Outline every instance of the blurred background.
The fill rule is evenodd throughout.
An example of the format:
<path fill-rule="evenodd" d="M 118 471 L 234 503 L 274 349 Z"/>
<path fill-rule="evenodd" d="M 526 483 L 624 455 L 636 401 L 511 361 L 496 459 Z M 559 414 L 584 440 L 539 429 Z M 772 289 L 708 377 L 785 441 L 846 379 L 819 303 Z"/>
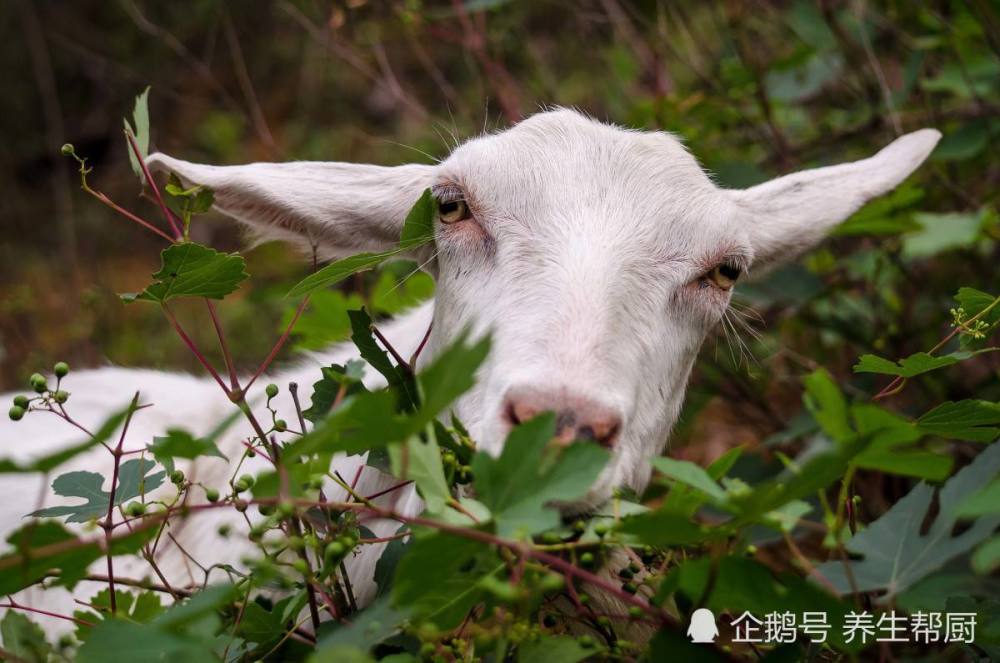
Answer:
<path fill-rule="evenodd" d="M 868 206 L 802 262 L 741 288 L 735 320 L 749 324 L 708 340 L 700 360 L 675 444 L 695 461 L 737 444 L 772 443 L 795 433 L 803 373 L 825 365 L 858 394 L 875 392 L 885 381 L 850 375 L 857 356 L 868 351 L 894 358 L 929 348 L 950 329 L 952 296 L 961 285 L 996 293 L 1000 286 L 996 205 L 1000 166 L 1000 8 L 991 0 L 918 2 L 583 0 L 575 2 L 369 0 L 267 2 L 88 0 L 71 2 L 18 0 L 0 4 L 7 35 L 0 43 L 4 79 L 0 214 L 0 389 L 22 388 L 29 374 L 64 359 L 76 367 L 113 364 L 199 370 L 154 306 L 121 304 L 115 293 L 138 290 L 158 266 L 162 242 L 81 192 L 75 164 L 58 153 L 67 141 L 95 168 L 88 182 L 125 207 L 156 218 L 128 165 L 121 122 L 147 84 L 154 148 L 191 160 L 215 163 L 302 159 L 358 161 L 389 165 L 444 157 L 456 141 L 504 127 L 548 104 L 574 106 L 600 119 L 635 127 L 676 132 L 722 185 L 741 188 L 791 170 L 867 156 L 901 133 L 930 125 L 946 135 L 928 164 L 891 197 Z M 271 243 L 246 252 L 252 279 L 220 309 L 239 365 L 250 370 L 264 357 L 292 312 L 282 295 L 309 267 L 286 246 Z M 315 298 L 285 356 L 346 336 L 344 309 L 363 304 L 388 315 L 433 292 L 429 278 L 415 277 L 396 287 L 410 269 L 398 264 Z M 997 356 L 989 354 L 914 384 L 896 405 L 904 411 L 949 398 L 1000 398 Z M 196 221 L 193 237 L 218 248 L 241 249 L 240 233 L 229 223 L 210 216 Z M 204 349 L 214 348 L 213 333 L 199 306 L 179 313 Z"/>

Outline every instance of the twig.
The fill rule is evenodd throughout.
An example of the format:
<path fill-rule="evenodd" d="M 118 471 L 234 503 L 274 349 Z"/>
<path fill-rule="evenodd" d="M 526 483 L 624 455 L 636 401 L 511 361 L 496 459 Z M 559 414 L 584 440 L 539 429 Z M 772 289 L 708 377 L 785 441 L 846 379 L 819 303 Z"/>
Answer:
<path fill-rule="evenodd" d="M 157 186 L 154 181 L 143 156 L 139 148 L 135 138 L 130 131 L 126 129 L 125 134 L 137 162 L 144 176 L 146 183 L 152 191 L 157 202 L 164 217 L 175 233 L 177 242 L 184 238 L 183 231 L 173 215 L 167 207 Z"/>
<path fill-rule="evenodd" d="M 10 603 L 0 604 L 0 608 L 17 609 L 44 615 L 73 622 L 81 626 L 90 627 L 95 626 L 91 622 L 81 619 L 44 610 L 23 605 L 16 603 L 11 597 Z"/>
<path fill-rule="evenodd" d="M 219 375 L 195 344 L 188 336 L 178 322 L 169 307 L 164 303 L 162 307 L 167 317 L 177 333 L 189 349 L 203 366 L 207 370 L 220 386 L 227 394 L 231 393 Z"/>
<path fill-rule="evenodd" d="M 110 609 L 112 615 L 116 614 L 117 607 L 116 602 L 112 547 L 111 542 L 116 491 L 120 468 L 123 445 L 130 423 L 135 412 L 139 397 L 138 390 L 134 396 L 129 407 L 117 445 L 112 453 L 114 460 L 113 470 L 109 493 L 109 502 L 106 517 L 102 527 L 105 533 L 108 581 Z"/>
<path fill-rule="evenodd" d="M 239 384 L 234 362 L 231 356 L 216 308 L 213 301 L 206 297 L 205 302 L 207 307 L 219 340 L 225 363 L 229 374 L 231 387 L 234 391 L 239 389 Z"/>

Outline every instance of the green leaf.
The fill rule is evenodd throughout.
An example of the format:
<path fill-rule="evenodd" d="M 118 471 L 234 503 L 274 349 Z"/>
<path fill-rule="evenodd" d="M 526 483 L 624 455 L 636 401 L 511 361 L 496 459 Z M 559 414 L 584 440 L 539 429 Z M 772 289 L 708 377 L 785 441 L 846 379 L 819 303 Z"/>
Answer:
<path fill-rule="evenodd" d="M 413 376 L 408 369 L 394 363 L 390 358 L 388 352 L 377 343 L 374 337 L 372 320 L 365 310 L 361 310 L 348 312 L 352 329 L 352 339 L 364 360 L 368 362 L 373 368 L 385 377 L 390 387 L 397 388 L 404 399 L 402 403 L 408 409 L 415 408 L 417 403 L 416 391 Z"/>
<path fill-rule="evenodd" d="M 133 111 L 134 128 L 129 122 L 127 118 L 123 119 L 125 129 L 134 137 L 143 161 L 148 157 L 150 137 L 150 125 L 148 109 L 148 96 L 151 86 L 147 86 L 136 98 Z M 145 178 L 140 164 L 130 144 L 126 143 L 126 147 L 132 169 L 142 184 L 145 184 Z"/>
<path fill-rule="evenodd" d="M 989 212 L 985 208 L 976 213 L 915 213 L 912 218 L 922 227 L 920 231 L 907 235 L 903 240 L 902 255 L 908 259 L 926 258 L 947 251 L 971 246 L 978 240 L 981 228 L 987 220 Z"/>
<path fill-rule="evenodd" d="M 71 588 L 86 575 L 88 566 L 105 554 L 97 542 L 82 542 L 58 522 L 36 522 L 28 524 L 11 534 L 6 541 L 15 549 L 0 558 L 0 595 L 12 594 L 37 582 L 53 572 L 58 574 L 53 582 L 57 585 Z M 133 553 L 156 533 L 154 528 L 146 528 L 117 539 L 111 548 L 114 555 Z"/>
<path fill-rule="evenodd" d="M 822 429 L 833 439 L 842 442 L 854 437 L 854 432 L 851 428 L 849 420 L 847 403 L 837 385 L 830 374 L 824 369 L 820 368 L 804 378 L 805 387 L 804 402 Z"/>
<path fill-rule="evenodd" d="M 127 302 L 137 299 L 162 303 L 174 298 L 187 296 L 220 299 L 235 291 L 241 282 L 250 276 L 245 272 L 245 260 L 237 254 L 224 254 L 199 244 L 187 242 L 173 245 L 161 252 L 162 268 L 151 276 L 157 281 L 137 295 L 122 296 Z"/>
<path fill-rule="evenodd" d="M 167 435 L 154 437 L 152 443 L 147 448 L 158 462 L 164 466 L 168 471 L 172 471 L 173 465 L 172 461 L 176 458 L 193 459 L 203 456 L 213 456 L 224 460 L 228 459 L 211 439 L 205 438 L 197 438 L 185 431 L 178 429 L 167 429 Z"/>
<path fill-rule="evenodd" d="M 440 449 L 433 437 L 426 442 L 422 442 L 417 435 L 409 437 L 403 445 L 394 445 L 388 448 L 392 465 L 392 473 L 400 479 L 414 481 L 426 505 L 428 511 L 436 514 L 441 512 L 452 496 L 442 466 Z"/>
<path fill-rule="evenodd" d="M 597 649 L 593 646 L 586 647 L 579 643 L 577 638 L 565 636 L 542 636 L 536 640 L 524 642 L 518 649 L 518 662 L 523 663 L 534 663 L 538 662 L 553 663 L 577 663 L 590 657 L 600 655 L 603 650 Z"/>
<path fill-rule="evenodd" d="M 405 219 L 401 233 L 400 242 L 396 248 L 378 253 L 362 253 L 333 262 L 303 279 L 290 290 L 286 297 L 296 297 L 308 294 L 317 289 L 333 285 L 358 272 L 372 269 L 388 259 L 433 241 L 433 222 L 435 211 L 434 198 L 428 188 L 422 194 Z"/>
<path fill-rule="evenodd" d="M 893 505 L 884 515 L 849 540 L 846 545 L 848 551 L 861 559 L 828 562 L 818 565 L 816 570 L 841 593 L 849 593 L 855 588 L 861 592 L 885 592 L 881 597 L 886 601 L 957 556 L 968 551 L 991 535 L 1000 521 L 1000 516 L 980 518 L 956 536 L 952 535 L 963 502 L 995 478 L 1000 471 L 1000 445 L 992 445 L 981 452 L 971 464 L 961 470 L 945 483 L 938 496 L 938 512 L 925 534 L 922 527 L 932 503 L 934 489 L 922 482 Z M 845 570 L 845 564 L 850 565 L 850 577 Z"/>
<path fill-rule="evenodd" d="M 0 624 L 0 637 L 2 637 L 3 649 L 11 655 L 26 663 L 47 663 L 53 647 L 46 641 L 44 631 L 27 617 L 15 610 L 11 609 L 6 614 Z"/>
<path fill-rule="evenodd" d="M 972 559 L 972 565 L 974 570 L 981 575 L 988 575 L 993 573 L 1000 568 L 1000 535 L 995 535 L 977 548 L 973 554 Z"/>
<path fill-rule="evenodd" d="M 383 641 L 398 633 L 411 612 L 408 606 L 395 607 L 387 597 L 376 601 L 357 615 L 353 615 L 349 624 L 338 626 L 319 638 L 316 647 L 318 655 L 324 651 L 344 647 L 353 647 L 365 651 L 370 651 Z"/>
<path fill-rule="evenodd" d="M 959 506 L 958 515 L 964 518 L 975 517 L 987 515 L 1000 515 L 1000 480 L 995 480 L 981 490 L 971 495 Z"/>
<path fill-rule="evenodd" d="M 115 593 L 117 616 L 139 623 L 148 623 L 164 611 L 164 607 L 158 594 L 152 591 L 147 591 L 136 594 L 126 590 L 116 589 Z M 77 610 L 72 614 L 76 618 L 94 625 L 109 617 L 111 613 L 110 592 L 108 588 L 103 588 L 87 603 L 97 611 L 85 610 Z M 93 626 L 87 626 L 78 623 L 76 632 L 78 639 L 85 640 Z"/>
<path fill-rule="evenodd" d="M 490 348 L 490 337 L 484 337 L 473 344 L 467 344 L 468 335 L 463 332 L 449 347 L 436 356 L 432 363 L 420 372 L 418 380 L 421 387 L 422 401 L 414 418 L 417 426 L 429 423 L 457 398 L 475 385 L 476 372 L 486 358 Z"/>
<path fill-rule="evenodd" d="M 436 212 L 436 204 L 435 199 L 430 189 L 425 189 L 418 200 L 407 214 L 401 233 L 399 245 L 399 249 L 411 249 L 433 241 L 434 237 L 433 223 Z"/>
<path fill-rule="evenodd" d="M 657 510 L 624 518 L 619 531 L 634 536 L 640 543 L 660 547 L 668 547 L 698 544 L 721 538 L 726 535 L 722 530 L 706 528 L 695 522 L 685 513 L 678 513 L 666 507 Z"/>
<path fill-rule="evenodd" d="M 477 581 L 485 575 L 495 573 L 503 567 L 490 547 L 481 542 L 440 532 L 418 536 L 400 560 L 397 569 L 392 593 L 394 605 L 410 609 L 415 617 L 426 619 L 446 630 L 458 625 L 470 609 L 485 598 L 483 590 L 477 586 Z"/>
<path fill-rule="evenodd" d="M 365 304 L 362 297 L 357 293 L 346 294 L 337 290 L 317 290 L 311 296 L 309 305 L 301 314 L 292 331 L 297 349 L 310 350 L 322 350 L 333 343 L 344 340 L 350 336 L 351 328 L 347 311 L 359 309 Z M 296 306 L 289 306 L 284 313 L 279 329 L 279 333 L 283 332 L 290 324 L 297 310 Z"/>
<path fill-rule="evenodd" d="M 36 459 L 27 464 L 19 464 L 9 459 L 0 459 L 0 474 L 11 473 L 46 473 L 73 458 L 108 440 L 115 431 L 121 426 L 128 414 L 131 406 L 128 406 L 105 420 L 92 437 L 80 443 Z"/>
<path fill-rule="evenodd" d="M 364 371 L 364 363 L 359 360 L 350 360 L 343 366 L 335 364 L 321 368 L 322 379 L 313 384 L 313 391 L 311 399 L 311 406 L 303 411 L 303 417 L 315 424 L 323 420 L 329 413 L 339 395 L 342 399 L 367 391 L 362 382 Z"/>
<path fill-rule="evenodd" d="M 573 443 L 555 458 L 545 452 L 555 433 L 555 416 L 549 412 L 518 426 L 509 435 L 499 457 L 495 458 L 484 452 L 477 452 L 472 461 L 472 468 L 476 479 L 477 497 L 494 515 L 498 535 L 505 538 L 526 537 L 559 525 L 559 512 L 552 506 L 552 502 L 570 502 L 583 497 L 607 463 L 609 454 L 592 443 Z"/>
<path fill-rule="evenodd" d="M 917 421 L 918 428 L 927 433 L 947 438 L 983 442 L 990 442 L 996 439 L 1000 433 L 1000 403 L 978 400 L 969 399 L 955 402 L 949 401 L 943 403 L 921 416 Z"/>
<path fill-rule="evenodd" d="M 77 471 L 61 475 L 54 480 L 52 487 L 56 494 L 65 497 L 78 497 L 86 500 L 83 504 L 51 507 L 32 512 L 29 516 L 38 517 L 52 517 L 67 516 L 66 522 L 85 522 L 106 515 L 111 497 L 110 493 L 103 490 L 104 477 L 97 473 L 85 471 Z M 161 485 L 165 475 L 163 471 L 147 476 L 148 472 L 155 467 L 156 463 L 146 459 L 133 459 L 121 464 L 115 496 L 115 505 L 119 505 L 142 494 L 153 491 Z"/>
<path fill-rule="evenodd" d="M 328 287 L 340 282 L 356 273 L 372 269 L 388 259 L 403 252 L 403 249 L 396 249 L 379 253 L 364 253 L 358 254 L 332 262 L 303 279 L 290 290 L 285 297 L 291 298 L 306 295 L 318 289 Z"/>
<path fill-rule="evenodd" d="M 376 564 L 374 575 L 374 580 L 377 586 L 377 597 L 389 594 L 399 561 L 411 544 L 412 537 L 393 539 L 385 547 Z M 403 523 L 396 532 L 397 535 L 408 530 L 409 526 Z"/>
<path fill-rule="evenodd" d="M 908 378 L 964 361 L 984 352 L 992 352 L 999 348 L 988 348 L 977 351 L 959 351 L 939 356 L 933 356 L 925 352 L 919 352 L 901 360 L 897 363 L 871 354 L 862 355 L 853 369 L 855 373 L 874 373 L 892 375 Z"/>
<path fill-rule="evenodd" d="M 689 461 L 677 460 L 666 457 L 659 457 L 652 461 L 654 468 L 670 479 L 683 483 L 699 491 L 717 502 L 725 502 L 727 498 L 726 493 L 706 471 L 699 466 Z"/>
<path fill-rule="evenodd" d="M 433 278 L 425 272 L 419 270 L 413 261 L 392 261 L 383 265 L 381 272 L 369 296 L 370 306 L 373 312 L 383 315 L 395 315 L 413 307 L 433 296 L 435 285 Z M 361 303 L 347 308 L 359 308 Z"/>

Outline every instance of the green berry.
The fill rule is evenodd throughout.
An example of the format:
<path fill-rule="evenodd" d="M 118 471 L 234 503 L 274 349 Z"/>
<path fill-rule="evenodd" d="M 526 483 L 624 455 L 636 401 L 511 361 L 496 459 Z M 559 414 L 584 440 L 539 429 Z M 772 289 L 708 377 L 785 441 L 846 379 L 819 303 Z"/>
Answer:
<path fill-rule="evenodd" d="M 295 512 L 295 505 L 292 501 L 284 500 L 278 504 L 278 510 L 283 517 L 288 517 L 292 516 Z"/>
<path fill-rule="evenodd" d="M 553 572 L 549 572 L 542 577 L 539 584 L 542 590 L 547 592 L 561 590 L 563 587 L 565 582 L 563 576 L 558 573 Z"/>
<path fill-rule="evenodd" d="M 590 636 L 588 635 L 578 636 L 577 641 L 580 646 L 586 648 L 593 648 L 595 645 L 595 640 Z"/>
<path fill-rule="evenodd" d="M 358 543 L 358 539 L 351 535 L 345 535 L 339 539 L 345 546 L 349 550 L 354 548 Z"/>
<path fill-rule="evenodd" d="M 68 399 L 70 394 L 63 390 L 57 390 L 53 395 L 53 397 L 56 402 L 61 404 L 66 402 Z"/>
<path fill-rule="evenodd" d="M 261 515 L 268 516 L 272 515 L 276 510 L 274 505 L 268 504 L 258 504 L 258 510 Z"/>
<path fill-rule="evenodd" d="M 15 405 L 10 408 L 8 413 L 11 420 L 18 421 L 22 419 L 25 414 L 25 408 Z"/>
<path fill-rule="evenodd" d="M 250 540 L 255 542 L 259 542 L 263 537 L 266 531 L 264 527 L 256 526 L 250 529 L 249 536 Z"/>
<path fill-rule="evenodd" d="M 252 449 L 248 449 L 246 453 L 247 458 L 252 458 L 256 457 L 256 452 Z"/>
<path fill-rule="evenodd" d="M 581 566 L 585 568 L 591 569 L 595 567 L 595 558 L 592 552 L 585 552 L 580 555 L 579 561 Z"/>
<path fill-rule="evenodd" d="M 590 596 L 585 593 L 580 593 L 578 597 L 580 604 L 585 606 L 589 604 L 591 600 Z"/>
<path fill-rule="evenodd" d="M 174 470 L 170 475 L 170 481 L 177 485 L 183 484 L 185 480 L 185 476 L 182 470 Z"/>
<path fill-rule="evenodd" d="M 606 522 L 602 521 L 595 524 L 594 531 L 596 535 L 602 538 L 610 531 L 610 525 Z"/>
<path fill-rule="evenodd" d="M 29 400 L 27 396 L 22 395 L 18 395 L 14 397 L 13 402 L 14 405 L 26 409 L 29 405 Z"/>
<path fill-rule="evenodd" d="M 250 489 L 250 485 L 241 479 L 234 482 L 233 486 L 234 492 L 238 494 L 246 491 Z"/>
<path fill-rule="evenodd" d="M 140 516 L 144 514 L 146 510 L 146 506 L 141 502 L 134 501 L 130 503 L 126 509 L 127 514 L 132 517 L 136 517 Z"/>
<path fill-rule="evenodd" d="M 596 619 L 598 625 L 606 628 L 611 626 L 611 621 L 609 617 L 605 616 L 601 616 Z"/>
<path fill-rule="evenodd" d="M 35 392 L 40 394 L 45 392 L 48 390 L 47 381 L 45 377 L 38 373 L 35 373 L 30 376 L 29 381 L 32 388 Z"/>
<path fill-rule="evenodd" d="M 634 562 L 633 562 L 629 564 L 628 569 L 634 574 L 639 573 L 640 569 L 640 566 Z"/>
<path fill-rule="evenodd" d="M 270 383 L 265 388 L 265 393 L 269 400 L 273 398 L 279 393 L 279 388 L 276 384 Z"/>
<path fill-rule="evenodd" d="M 558 544 L 562 541 L 560 536 L 557 532 L 549 531 L 543 533 L 542 538 L 543 543 L 551 545 Z"/>
<path fill-rule="evenodd" d="M 637 591 L 637 587 L 634 583 L 630 582 L 626 582 L 622 584 L 622 589 L 626 592 L 630 594 L 635 594 Z"/>
<path fill-rule="evenodd" d="M 69 365 L 65 362 L 57 362 L 54 367 L 54 373 L 57 378 L 62 378 L 66 376 L 69 372 Z"/>
<path fill-rule="evenodd" d="M 283 432 L 287 430 L 287 424 L 283 419 L 279 419 L 274 422 L 274 429 L 278 432 Z"/>
<path fill-rule="evenodd" d="M 297 559 L 292 562 L 292 566 L 297 572 L 303 576 L 307 574 L 309 570 L 306 562 L 302 559 Z"/>
<path fill-rule="evenodd" d="M 618 573 L 619 577 L 628 580 L 632 579 L 634 577 L 634 573 L 628 568 L 623 568 Z"/>
<path fill-rule="evenodd" d="M 334 541 L 327 545 L 325 552 L 325 557 L 331 560 L 338 559 L 346 553 L 347 551 L 343 543 L 339 541 Z"/>
<path fill-rule="evenodd" d="M 212 488 L 205 488 L 205 493 L 206 499 L 210 502 L 214 503 L 218 501 L 220 497 L 219 490 Z"/>
<path fill-rule="evenodd" d="M 586 524 L 584 520 L 578 519 L 572 525 L 572 529 L 577 533 L 583 533 L 586 528 Z"/>
<path fill-rule="evenodd" d="M 73 145 L 69 143 L 65 143 L 61 148 L 61 154 L 64 156 L 69 156 L 75 153 L 75 150 Z"/>
<path fill-rule="evenodd" d="M 640 618 L 644 615 L 644 611 L 640 607 L 636 606 L 631 606 L 628 611 L 629 616 L 633 618 Z"/>
<path fill-rule="evenodd" d="M 305 540 L 301 537 L 295 536 L 291 536 L 288 540 L 288 547 L 293 550 L 298 551 L 303 549 L 305 545 Z"/>
<path fill-rule="evenodd" d="M 320 547 L 320 542 L 318 538 L 313 534 L 308 534 L 304 537 L 303 541 L 305 545 L 314 550 L 318 550 Z"/>
<path fill-rule="evenodd" d="M 244 483 L 249 487 L 253 487 L 255 484 L 255 477 L 249 474 L 244 474 L 239 477 L 238 481 Z"/>
<path fill-rule="evenodd" d="M 223 524 L 218 527 L 217 532 L 220 537 L 226 538 L 230 535 L 231 531 L 231 527 L 227 524 Z"/>

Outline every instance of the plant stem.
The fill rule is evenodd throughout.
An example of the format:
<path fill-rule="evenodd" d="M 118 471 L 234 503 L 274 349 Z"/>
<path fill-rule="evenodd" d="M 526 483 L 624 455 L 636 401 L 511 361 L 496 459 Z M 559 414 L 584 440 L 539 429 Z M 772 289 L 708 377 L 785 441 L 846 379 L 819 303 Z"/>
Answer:
<path fill-rule="evenodd" d="M 114 459 L 113 473 L 109 491 L 109 501 L 106 518 L 102 526 L 105 534 L 110 610 L 112 615 L 116 614 L 117 607 L 116 602 L 112 547 L 111 542 L 116 491 L 120 468 L 121 459 L 124 441 L 132 418 L 136 411 L 140 392 L 136 391 L 129 407 L 118 442 L 112 454 Z"/>
<path fill-rule="evenodd" d="M 230 353 L 217 311 L 214 303 L 210 298 L 205 298 L 205 302 L 218 337 L 226 366 L 229 374 L 231 388 L 235 390 L 239 389 L 239 384 L 234 362 Z"/>
<path fill-rule="evenodd" d="M 222 379 L 206 358 L 184 331 L 168 306 L 164 303 L 162 307 L 168 319 L 182 340 L 203 366 L 211 375 L 227 394 L 230 394 L 230 390 L 226 386 Z"/>
<path fill-rule="evenodd" d="M 248 391 L 256 380 L 269 366 L 275 357 L 287 340 L 294 326 L 297 322 L 309 301 L 308 294 L 302 301 L 298 307 L 292 319 L 264 361 L 250 379 L 243 391 Z"/>
<path fill-rule="evenodd" d="M 136 142 L 135 137 L 127 129 L 125 133 L 133 153 L 144 175 L 146 182 L 152 191 L 161 210 L 166 220 L 170 225 L 176 236 L 176 241 L 180 241 L 184 239 L 184 235 L 180 227 L 166 205 L 154 181 Z"/>

